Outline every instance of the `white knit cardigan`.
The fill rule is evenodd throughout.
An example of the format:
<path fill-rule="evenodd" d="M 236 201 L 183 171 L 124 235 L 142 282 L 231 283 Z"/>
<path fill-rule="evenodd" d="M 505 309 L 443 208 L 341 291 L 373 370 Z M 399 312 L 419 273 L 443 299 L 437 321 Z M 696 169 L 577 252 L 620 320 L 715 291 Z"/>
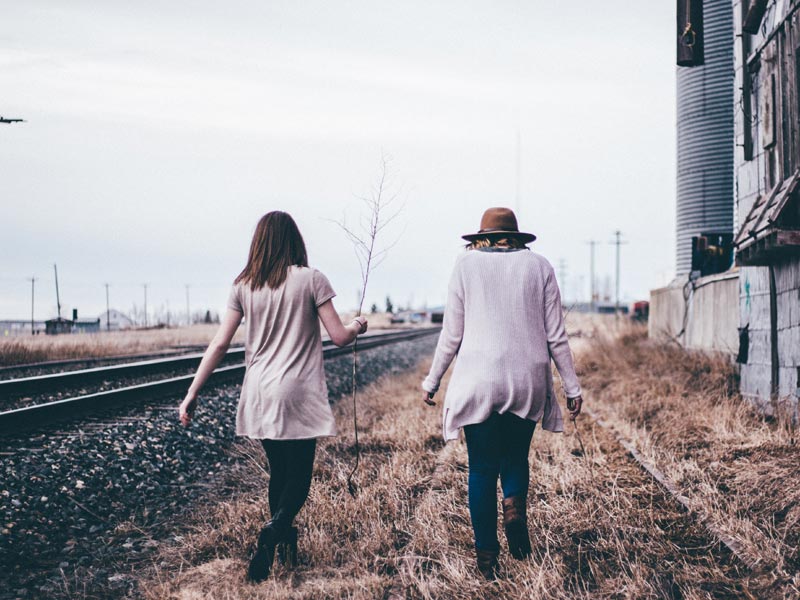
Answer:
<path fill-rule="evenodd" d="M 425 391 L 436 392 L 442 377 L 457 354 L 456 362 L 444 403 L 443 416 L 443 432 L 445 440 L 457 439 L 459 427 L 485 421 L 493 412 L 510 413 L 540 423 L 543 429 L 555 432 L 563 431 L 562 413 L 554 394 L 551 359 L 555 362 L 567 397 L 572 398 L 581 394 L 566 333 L 559 290 L 553 268 L 545 258 L 527 249 L 502 249 L 492 248 L 468 251 L 457 260 L 449 285 L 443 325 L 430 372 L 422 385 Z"/>

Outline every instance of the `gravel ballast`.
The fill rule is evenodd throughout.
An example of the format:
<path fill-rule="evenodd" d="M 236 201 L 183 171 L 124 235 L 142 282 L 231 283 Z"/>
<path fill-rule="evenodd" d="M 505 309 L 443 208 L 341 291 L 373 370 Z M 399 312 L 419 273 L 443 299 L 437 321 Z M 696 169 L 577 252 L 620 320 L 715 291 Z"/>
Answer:
<path fill-rule="evenodd" d="M 234 423 L 239 386 L 227 386 L 204 390 L 192 426 L 185 430 L 177 421 L 176 407 L 180 398 L 119 413 L 115 418 L 67 424 L 21 440 L 1 439 L 2 479 L 0 486 L 0 598 L 112 597 L 135 593 L 133 572 L 147 564 L 160 544 L 169 543 L 184 530 L 186 512 L 201 502 L 213 502 L 237 492 L 226 482 L 244 458 L 230 451 L 235 440 Z M 364 385 L 386 375 L 409 369 L 433 351 L 438 336 L 430 335 L 418 339 L 370 349 L 359 353 L 359 385 Z M 352 355 L 347 354 L 324 361 L 331 400 L 350 392 Z"/>

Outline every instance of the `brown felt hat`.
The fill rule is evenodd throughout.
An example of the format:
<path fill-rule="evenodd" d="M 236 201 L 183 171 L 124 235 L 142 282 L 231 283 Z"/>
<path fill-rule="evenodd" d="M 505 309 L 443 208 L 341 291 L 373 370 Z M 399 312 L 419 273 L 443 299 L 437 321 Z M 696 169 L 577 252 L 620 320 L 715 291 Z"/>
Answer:
<path fill-rule="evenodd" d="M 486 209 L 482 217 L 480 225 L 480 229 L 477 233 L 464 235 L 461 237 L 468 241 L 472 241 L 486 237 L 496 237 L 505 236 L 514 237 L 520 240 L 524 243 L 530 243 L 536 239 L 535 234 L 519 232 L 516 216 L 510 208 L 497 207 Z"/>

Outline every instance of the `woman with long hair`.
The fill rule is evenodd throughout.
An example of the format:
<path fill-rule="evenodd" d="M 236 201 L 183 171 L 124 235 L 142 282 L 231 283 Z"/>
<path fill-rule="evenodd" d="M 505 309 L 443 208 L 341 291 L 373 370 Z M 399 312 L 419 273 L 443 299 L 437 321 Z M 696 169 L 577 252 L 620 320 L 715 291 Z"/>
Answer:
<path fill-rule="evenodd" d="M 474 535 L 478 570 L 488 579 L 495 579 L 499 552 L 497 529 L 497 483 L 500 478 L 503 495 L 503 521 L 509 552 L 517 560 L 531 555 L 526 513 L 529 478 L 528 453 L 536 424 L 549 431 L 563 432 L 562 414 L 554 393 L 551 358 L 560 373 L 572 421 L 579 415 L 582 405 L 581 390 L 575 371 L 565 328 L 559 289 L 552 266 L 544 257 L 529 250 L 526 245 L 537 238 L 532 234 L 520 232 L 514 212 L 506 208 L 490 208 L 484 213 L 478 233 L 465 235 L 469 251 L 459 257 L 450 280 L 442 330 L 430 371 L 423 383 L 423 401 L 432 406 L 443 375 L 457 354 L 455 365 L 444 403 L 443 426 L 445 441 L 458 439 L 459 429 L 464 429 L 469 461 L 468 500 Z"/>
<path fill-rule="evenodd" d="M 269 463 L 270 475 L 268 495 L 271 519 L 259 532 L 255 553 L 248 568 L 248 578 L 261 582 L 269 576 L 276 548 L 280 549 L 279 556 L 291 564 L 296 558 L 297 531 L 292 522 L 306 501 L 310 486 L 317 438 L 337 435 L 329 402 L 323 366 L 320 319 L 334 345 L 345 346 L 367 330 L 367 320 L 360 316 L 345 326 L 331 303 L 335 294 L 328 279 L 319 271 L 309 267 L 304 241 L 294 220 L 286 212 L 274 211 L 263 216 L 258 223 L 251 244 L 246 266 L 234 281 L 221 325 L 204 356 L 186 396 L 179 408 L 180 421 L 188 427 L 197 406 L 198 393 L 226 353 L 233 337 L 243 318 L 245 322 L 245 370 L 236 417 L 236 434 L 261 441 Z"/>

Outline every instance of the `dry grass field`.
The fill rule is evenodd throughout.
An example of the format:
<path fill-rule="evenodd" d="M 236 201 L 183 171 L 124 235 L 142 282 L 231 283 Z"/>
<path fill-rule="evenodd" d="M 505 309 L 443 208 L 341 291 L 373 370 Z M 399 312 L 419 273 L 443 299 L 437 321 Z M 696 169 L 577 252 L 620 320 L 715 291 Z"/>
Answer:
<path fill-rule="evenodd" d="M 213 337 L 219 325 L 211 324 L 198 324 L 190 327 L 102 332 L 94 334 L 81 334 L 50 336 L 24 336 L 0 339 L 0 366 L 8 366 L 54 360 L 110 357 L 162 351 L 185 345 L 206 345 Z M 383 313 L 367 315 L 372 330 L 390 327 L 389 316 Z M 233 341 L 235 344 L 244 342 L 244 333 L 241 327 Z M 348 319 L 352 318 L 353 314 L 343 314 L 341 318 Z"/>
<path fill-rule="evenodd" d="M 501 554 L 502 577 L 489 584 L 476 575 L 467 500 L 466 450 L 463 442 L 441 444 L 440 409 L 423 406 L 417 390 L 425 369 L 378 383 L 360 394 L 363 456 L 356 498 L 346 492 L 345 478 L 353 459 L 351 414 L 347 401 L 335 405 L 341 436 L 320 444 L 311 496 L 299 519 L 301 565 L 292 573 L 279 566 L 267 582 L 254 586 L 243 581 L 248 557 L 261 524 L 268 518 L 266 500 L 267 475 L 260 446 L 244 443 L 240 448 L 250 466 L 241 471 L 241 493 L 197 510 L 188 535 L 164 550 L 151 568 L 138 574 L 141 594 L 150 599 L 261 598 L 797 598 L 797 486 L 790 483 L 798 474 L 793 431 L 783 420 L 766 421 L 751 413 L 736 395 L 732 367 L 723 362 L 648 343 L 640 330 L 631 330 L 617 341 L 599 336 L 582 346 L 579 361 L 589 405 L 636 443 L 691 495 L 697 507 L 751 543 L 763 562 L 749 570 L 635 465 L 610 432 L 582 416 L 578 436 L 570 423 L 564 435 L 537 430 L 530 457 L 532 478 L 529 500 L 529 516 L 534 556 L 520 563 Z"/>
<path fill-rule="evenodd" d="M 211 324 L 198 324 L 190 327 L 138 330 L 129 330 L 84 334 L 49 336 L 45 335 L 9 338 L 0 340 L 0 366 L 5 366 L 53 360 L 92 358 L 138 354 L 172 349 L 179 345 L 205 345 L 213 338 L 218 326 Z M 235 341 L 243 342 L 241 330 Z"/>

